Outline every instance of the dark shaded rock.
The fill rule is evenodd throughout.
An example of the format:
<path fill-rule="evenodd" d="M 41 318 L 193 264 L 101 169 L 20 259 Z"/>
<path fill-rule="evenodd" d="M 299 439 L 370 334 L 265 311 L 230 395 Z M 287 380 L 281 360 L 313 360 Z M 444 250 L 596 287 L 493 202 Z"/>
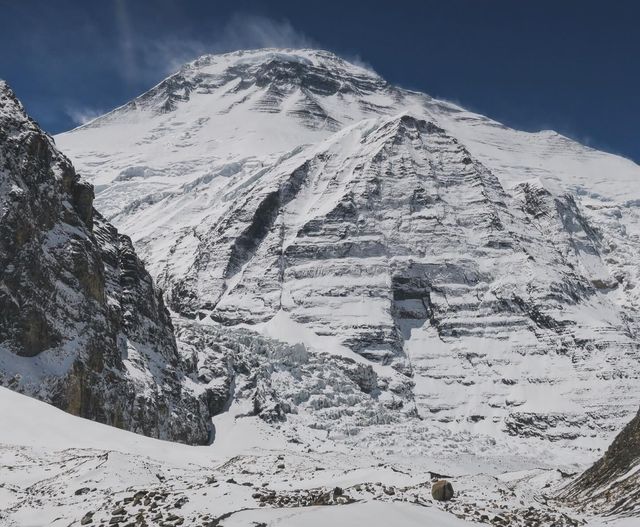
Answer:
<path fill-rule="evenodd" d="M 174 503 L 174 507 L 177 508 L 182 508 L 189 500 L 186 496 L 182 496 Z"/>
<path fill-rule="evenodd" d="M 266 422 L 271 423 L 286 421 L 286 415 L 291 413 L 291 406 L 286 402 L 279 400 L 277 394 L 270 388 L 266 379 L 260 379 L 253 398 L 254 413 Z"/>
<path fill-rule="evenodd" d="M 183 388 L 183 378 L 190 373 L 179 355 L 170 318 L 161 294 L 136 254 L 129 238 L 122 235 L 93 209 L 93 187 L 79 177 L 68 159 L 58 151 L 52 139 L 31 120 L 6 84 L 0 80 L 0 242 L 0 384 L 43 400 L 73 414 L 150 436 L 189 443 L 204 444 L 209 441 L 209 412 L 206 401 Z M 27 362 L 11 361 L 11 354 L 26 358 Z"/>
<path fill-rule="evenodd" d="M 433 483 L 431 492 L 433 499 L 439 501 L 447 501 L 453 498 L 454 494 L 454 491 L 451 483 L 446 480 L 440 480 Z"/>
<path fill-rule="evenodd" d="M 640 510 L 640 472 L 633 470 L 640 462 L 640 412 L 635 416 L 615 438 L 603 456 L 591 467 L 566 487 L 561 494 L 562 499 L 582 504 L 601 514 L 629 514 Z"/>
<path fill-rule="evenodd" d="M 637 464 L 640 459 L 640 412 L 631 421 L 618 435 L 607 450 L 604 456 L 599 460 L 579 478 L 577 484 L 587 487 L 598 487 L 610 482 L 618 476 L 624 474 Z"/>
<path fill-rule="evenodd" d="M 93 185 L 85 181 L 79 181 L 73 186 L 72 201 L 74 208 L 81 219 L 90 230 L 92 227 L 94 191 Z"/>

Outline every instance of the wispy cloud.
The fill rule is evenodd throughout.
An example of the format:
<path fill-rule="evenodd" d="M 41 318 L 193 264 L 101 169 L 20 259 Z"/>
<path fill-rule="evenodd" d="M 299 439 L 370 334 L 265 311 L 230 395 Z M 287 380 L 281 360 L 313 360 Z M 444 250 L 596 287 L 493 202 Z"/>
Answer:
<path fill-rule="evenodd" d="M 128 9 L 126 4 L 126 0 L 117 0 L 114 2 L 115 10 L 116 23 L 119 34 L 118 38 L 120 50 L 120 69 L 125 79 L 131 82 L 135 80 L 137 71 L 136 56 L 136 42 Z"/>
<path fill-rule="evenodd" d="M 65 110 L 65 112 L 75 125 L 81 125 L 86 123 L 104 114 L 105 112 L 104 110 L 100 109 L 84 107 L 76 107 L 68 106 Z"/>
<path fill-rule="evenodd" d="M 284 48 L 303 48 L 320 47 L 318 43 L 295 28 L 286 19 L 276 20 L 261 16 L 246 14 L 236 14 L 220 29 L 210 31 L 213 36 L 209 39 L 175 36 L 150 37 L 135 33 L 127 8 L 126 0 L 117 0 L 116 5 L 116 17 L 120 41 L 118 46 L 119 52 L 114 58 L 114 65 L 125 80 L 133 84 L 146 83 L 175 71 L 184 63 L 206 53 L 221 53 L 235 50 L 273 47 Z"/>
<path fill-rule="evenodd" d="M 273 47 L 280 48 L 309 48 L 318 47 L 318 43 L 296 29 L 286 20 L 275 20 L 261 16 L 236 14 L 226 25 L 215 45 L 220 51 L 226 51 L 240 49 L 265 48 Z"/>

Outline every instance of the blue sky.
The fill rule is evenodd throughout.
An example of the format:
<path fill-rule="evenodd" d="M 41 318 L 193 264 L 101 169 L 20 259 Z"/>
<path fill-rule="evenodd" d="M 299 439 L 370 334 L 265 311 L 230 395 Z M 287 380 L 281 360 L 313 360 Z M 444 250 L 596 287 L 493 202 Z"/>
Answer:
<path fill-rule="evenodd" d="M 514 127 L 528 130 L 554 129 L 595 147 L 618 153 L 640 162 L 640 1 L 543 0 L 395 0 L 391 1 L 209 0 L 46 0 L 0 0 L 0 76 L 9 82 L 32 115 L 51 133 L 57 133 L 125 102 L 152 86 L 186 61 L 202 53 L 269 46 L 320 47 L 366 63 L 385 78 L 397 84 L 448 99 Z"/>

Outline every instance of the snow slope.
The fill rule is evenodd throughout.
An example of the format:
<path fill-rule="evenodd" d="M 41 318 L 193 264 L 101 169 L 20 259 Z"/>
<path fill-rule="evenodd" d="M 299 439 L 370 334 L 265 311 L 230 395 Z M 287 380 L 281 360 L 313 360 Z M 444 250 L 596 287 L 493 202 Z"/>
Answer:
<path fill-rule="evenodd" d="M 118 518 L 121 525 L 130 521 L 152 525 L 177 525 L 222 526 L 251 525 L 255 522 L 276 526 L 325 525 L 328 520 L 336 525 L 434 525 L 455 527 L 485 523 L 485 518 L 501 516 L 512 525 L 529 525 L 529 519 L 567 527 L 583 520 L 585 525 L 603 525 L 596 517 L 579 515 L 539 498 L 545 493 L 551 494 L 562 479 L 556 470 L 537 470 L 492 476 L 487 474 L 462 474 L 451 478 L 458 493 L 455 500 L 445 505 L 430 500 L 429 470 L 442 468 L 436 465 L 426 466 L 421 460 L 408 458 L 394 463 L 377 457 L 366 459 L 338 445 L 309 448 L 290 443 L 258 418 L 237 419 L 226 431 L 235 439 L 224 446 L 195 447 L 149 438 L 72 416 L 34 399 L 0 388 L 0 413 L 3 425 L 0 431 L 0 525 L 11 527 L 79 525 L 81 519 L 92 519 L 91 525 Z M 260 445 L 246 444 L 247 433 L 263 438 Z M 327 496 L 329 505 L 313 506 L 309 501 Z M 343 488 L 343 498 L 331 497 L 335 486 Z"/>

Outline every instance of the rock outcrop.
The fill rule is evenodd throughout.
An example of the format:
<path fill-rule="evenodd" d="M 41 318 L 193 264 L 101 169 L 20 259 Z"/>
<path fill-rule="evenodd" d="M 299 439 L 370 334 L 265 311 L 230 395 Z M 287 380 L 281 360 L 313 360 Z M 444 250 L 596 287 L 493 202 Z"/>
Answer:
<path fill-rule="evenodd" d="M 207 443 L 209 436 L 209 411 L 203 397 L 185 387 L 183 381 L 188 372 L 179 354 L 170 317 L 161 294 L 135 252 L 129 238 L 121 234 L 93 209 L 93 187 L 79 178 L 69 160 L 58 151 L 53 141 L 29 118 L 8 86 L 0 81 L 0 381 L 3 385 L 46 401 L 70 413 L 154 437 L 198 444 Z"/>
<path fill-rule="evenodd" d="M 605 513 L 610 515 L 635 516 L 640 510 L 640 411 L 615 438 L 603 456 L 591 467 L 571 483 L 562 493 L 562 498 L 592 512 Z"/>

